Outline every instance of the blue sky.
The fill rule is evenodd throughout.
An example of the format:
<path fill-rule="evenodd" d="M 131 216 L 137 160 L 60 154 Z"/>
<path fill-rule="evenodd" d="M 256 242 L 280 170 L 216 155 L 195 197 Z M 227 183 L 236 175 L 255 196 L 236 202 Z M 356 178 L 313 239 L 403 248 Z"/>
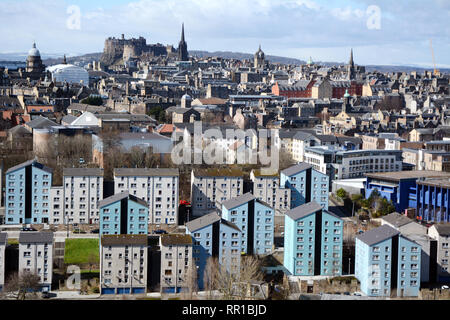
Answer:
<path fill-rule="evenodd" d="M 177 44 L 180 36 L 181 22 L 185 22 L 187 40 L 189 49 L 216 51 L 233 51 L 253 53 L 261 45 L 266 54 L 292 57 L 306 60 L 310 56 L 315 60 L 344 62 L 348 60 L 350 48 L 354 47 L 356 64 L 389 64 L 431 66 L 432 62 L 429 39 L 432 39 L 437 62 L 440 67 L 450 67 L 450 0 L 344 0 L 148 0 L 117 0 L 113 1 L 99 0 L 0 0 L 0 52 L 27 52 L 34 40 L 42 53 L 89 53 L 102 51 L 105 38 L 109 36 L 119 37 L 122 32 L 128 37 L 145 36 L 149 43 Z M 73 4 L 80 8 L 80 29 L 69 29 L 66 24 L 71 15 L 67 11 Z M 380 11 L 380 28 L 369 28 L 367 22 L 376 21 L 373 11 L 367 12 L 368 8 L 375 5 Z"/>

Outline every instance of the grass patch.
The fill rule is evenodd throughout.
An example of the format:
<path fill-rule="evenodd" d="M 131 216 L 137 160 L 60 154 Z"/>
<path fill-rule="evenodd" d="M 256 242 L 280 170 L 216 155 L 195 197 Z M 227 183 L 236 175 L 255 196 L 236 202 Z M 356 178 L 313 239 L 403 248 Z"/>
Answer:
<path fill-rule="evenodd" d="M 65 245 L 65 249 L 64 262 L 67 264 L 81 265 L 89 263 L 89 257 L 94 255 L 97 263 L 99 263 L 99 239 L 66 239 Z"/>
<path fill-rule="evenodd" d="M 19 243 L 18 239 L 8 239 L 8 244 L 11 245 L 18 245 Z"/>

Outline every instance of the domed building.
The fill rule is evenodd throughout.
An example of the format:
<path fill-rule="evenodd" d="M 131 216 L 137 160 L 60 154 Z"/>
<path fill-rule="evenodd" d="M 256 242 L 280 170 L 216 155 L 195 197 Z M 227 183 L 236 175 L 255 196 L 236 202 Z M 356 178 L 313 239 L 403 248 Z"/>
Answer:
<path fill-rule="evenodd" d="M 254 68 L 259 69 L 264 67 L 265 63 L 265 55 L 263 51 L 261 50 L 261 46 L 259 46 L 259 50 L 255 53 L 254 58 Z"/>
<path fill-rule="evenodd" d="M 69 64 L 60 64 L 51 66 L 46 69 L 51 74 L 53 82 L 66 82 L 70 84 L 77 84 L 81 83 L 86 86 L 89 86 L 89 73 L 84 68 Z"/>
<path fill-rule="evenodd" d="M 26 62 L 26 70 L 27 76 L 33 80 L 37 80 L 41 78 L 42 77 L 45 70 L 45 67 L 42 62 L 41 56 L 39 51 L 36 47 L 36 43 L 33 43 L 33 45 L 32 49 L 28 52 L 28 56 Z"/>
<path fill-rule="evenodd" d="M 192 101 L 192 97 L 187 94 L 186 94 L 182 96 L 181 101 L 181 108 L 191 108 Z"/>

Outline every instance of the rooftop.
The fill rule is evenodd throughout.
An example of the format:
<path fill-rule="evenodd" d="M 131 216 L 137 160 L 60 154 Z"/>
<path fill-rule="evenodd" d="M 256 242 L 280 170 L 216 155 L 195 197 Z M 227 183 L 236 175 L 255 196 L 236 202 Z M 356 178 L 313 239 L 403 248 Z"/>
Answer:
<path fill-rule="evenodd" d="M 387 225 L 383 225 L 379 227 L 368 231 L 360 235 L 356 236 L 356 238 L 370 246 L 378 243 L 393 237 L 399 234 L 400 232 L 393 228 Z"/>
<path fill-rule="evenodd" d="M 102 246 L 128 245 L 147 245 L 148 241 L 148 236 L 146 235 L 103 235 L 101 238 L 101 242 Z"/>
<path fill-rule="evenodd" d="M 104 174 L 104 169 L 102 168 L 64 168 L 63 171 L 63 176 L 103 176 Z"/>
<path fill-rule="evenodd" d="M 311 214 L 323 210 L 322 206 L 313 200 L 313 201 L 297 207 L 291 210 L 286 212 L 286 215 L 293 219 L 294 221 L 307 216 Z"/>
<path fill-rule="evenodd" d="M 422 178 L 435 178 L 446 177 L 450 178 L 450 173 L 437 171 L 427 171 L 403 171 L 393 172 L 371 173 L 367 173 L 366 176 L 372 178 L 393 181 L 397 182 L 401 180 L 415 179 Z"/>
<path fill-rule="evenodd" d="M 223 176 L 230 177 L 242 177 L 243 175 L 243 171 L 239 169 L 227 168 L 218 169 L 212 168 L 209 168 L 205 169 L 194 169 L 194 176 L 199 177 L 225 177 Z"/>
<path fill-rule="evenodd" d="M 121 200 L 125 198 L 129 198 L 129 200 L 136 202 L 142 205 L 143 206 L 148 207 L 148 206 L 147 202 L 133 195 L 129 194 L 129 192 L 127 191 L 125 192 L 118 193 L 114 195 L 104 199 L 98 202 L 98 204 L 99 208 L 103 207 Z"/>
<path fill-rule="evenodd" d="M 248 202 L 255 199 L 255 197 L 252 193 L 248 192 L 240 196 L 227 200 L 222 202 L 222 206 L 226 208 L 227 209 L 232 209 Z"/>
<path fill-rule="evenodd" d="M 10 169 L 7 170 L 6 173 L 9 173 L 30 165 L 31 165 L 45 171 L 49 173 L 53 173 L 53 169 L 43 165 L 38 162 L 34 159 L 32 160 L 30 160 L 23 163 L 10 168 Z"/>
<path fill-rule="evenodd" d="M 210 213 L 191 221 L 186 223 L 186 228 L 191 232 L 198 230 L 202 228 L 220 220 L 222 220 L 221 219 L 219 215 L 216 211 L 214 211 Z"/>
<path fill-rule="evenodd" d="M 394 212 L 392 213 L 387 215 L 381 218 L 381 219 L 394 226 L 395 227 L 400 227 L 410 223 L 414 221 L 404 215 L 402 215 L 396 212 Z"/>
<path fill-rule="evenodd" d="M 450 236 L 450 223 L 445 223 L 447 224 L 437 224 L 433 225 L 436 229 L 439 234 L 439 235 L 444 236 Z"/>
<path fill-rule="evenodd" d="M 304 163 L 300 163 L 298 164 L 293 166 L 282 171 L 280 172 L 283 174 L 287 176 L 291 176 L 308 169 L 312 168 L 312 165 L 310 164 Z"/>
<path fill-rule="evenodd" d="M 176 245 L 192 245 L 192 238 L 190 235 L 180 234 L 162 234 L 160 240 L 161 238 L 161 243 L 163 246 Z"/>
<path fill-rule="evenodd" d="M 20 232 L 19 237 L 19 243 L 46 243 L 53 242 L 53 232 Z"/>
<path fill-rule="evenodd" d="M 114 176 L 179 176 L 179 169 L 177 168 L 115 168 L 114 171 Z"/>

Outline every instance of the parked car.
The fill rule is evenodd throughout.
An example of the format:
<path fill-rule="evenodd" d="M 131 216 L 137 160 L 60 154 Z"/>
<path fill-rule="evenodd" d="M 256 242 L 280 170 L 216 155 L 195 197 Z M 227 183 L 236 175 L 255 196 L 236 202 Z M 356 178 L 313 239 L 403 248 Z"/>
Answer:
<path fill-rule="evenodd" d="M 153 233 L 158 234 L 167 234 L 167 231 L 160 229 L 155 230 Z"/>
<path fill-rule="evenodd" d="M 97 234 L 99 233 L 99 229 L 95 229 L 91 231 L 91 233 L 96 234 Z"/>
<path fill-rule="evenodd" d="M 449 286 L 448 285 L 444 285 L 440 288 L 443 290 L 448 290 L 449 288 Z"/>
<path fill-rule="evenodd" d="M 20 230 L 22 231 L 37 231 L 37 230 L 33 228 L 29 228 L 25 227 Z"/>
<path fill-rule="evenodd" d="M 46 299 L 50 298 L 50 293 L 48 289 L 49 288 L 44 288 L 42 292 L 41 293 L 41 297 L 44 299 Z"/>
<path fill-rule="evenodd" d="M 345 292 L 342 294 L 349 296 L 350 296 L 350 292 Z"/>
<path fill-rule="evenodd" d="M 355 292 L 354 291 L 353 296 L 361 296 L 363 295 L 359 292 Z"/>

